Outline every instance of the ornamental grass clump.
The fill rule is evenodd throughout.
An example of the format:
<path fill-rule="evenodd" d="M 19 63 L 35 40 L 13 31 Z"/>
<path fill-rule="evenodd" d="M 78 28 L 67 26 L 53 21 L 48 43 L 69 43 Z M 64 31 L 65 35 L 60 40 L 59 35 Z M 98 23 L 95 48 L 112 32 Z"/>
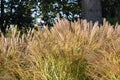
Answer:
<path fill-rule="evenodd" d="M 102 26 L 98 26 L 98 22 L 94 23 L 96 24 L 88 23 L 84 20 L 78 20 L 77 22 L 73 22 L 69 23 L 70 22 L 65 19 L 61 20 L 60 20 L 49 30 L 47 29 L 47 25 L 44 31 L 42 31 L 38 28 L 39 29 L 31 29 L 27 31 L 27 33 L 20 35 L 20 31 L 11 31 L 11 36 L 5 37 L 1 34 L 0 39 L 1 44 L 0 45 L 0 80 L 119 80 L 120 78 L 120 29 L 120 25 L 116 24 L 115 26 L 110 25 L 107 21 L 104 21 Z"/>

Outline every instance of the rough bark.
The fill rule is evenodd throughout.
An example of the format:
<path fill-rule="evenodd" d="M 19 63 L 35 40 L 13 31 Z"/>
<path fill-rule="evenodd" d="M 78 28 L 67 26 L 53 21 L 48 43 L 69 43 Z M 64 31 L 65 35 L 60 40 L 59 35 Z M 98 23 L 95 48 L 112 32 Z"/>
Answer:
<path fill-rule="evenodd" d="M 5 36 L 5 32 L 4 21 L 4 0 L 1 0 L 1 20 L 0 18 L 1 24 L 0 22 L 1 33 L 2 31 Z"/>
<path fill-rule="evenodd" d="M 98 21 L 100 25 L 101 23 L 102 25 L 102 13 L 101 4 L 101 0 L 82 0 L 81 4 L 82 2 L 82 17 L 83 19 L 87 19 L 88 22 L 91 21 L 94 23 L 94 22 Z"/>

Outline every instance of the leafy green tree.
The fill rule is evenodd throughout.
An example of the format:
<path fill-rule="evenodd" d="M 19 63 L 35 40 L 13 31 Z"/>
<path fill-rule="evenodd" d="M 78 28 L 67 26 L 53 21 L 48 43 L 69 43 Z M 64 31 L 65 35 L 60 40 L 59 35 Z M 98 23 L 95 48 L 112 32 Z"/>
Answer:
<path fill-rule="evenodd" d="M 104 18 L 107 18 L 108 21 L 110 21 L 110 23 L 115 24 L 117 22 L 119 22 L 120 24 L 120 0 L 101 0 L 102 4 L 102 13 Z"/>
<path fill-rule="evenodd" d="M 88 20 L 88 21 L 92 20 L 93 22 L 98 21 L 100 23 L 102 23 L 102 17 L 107 18 L 111 23 L 115 23 L 116 21 L 120 21 L 120 16 L 119 18 L 120 12 L 120 0 L 48 0 L 50 1 L 46 0 L 39 0 L 41 4 L 39 6 L 41 11 L 42 11 L 41 15 L 43 15 L 39 18 L 41 18 L 49 24 L 51 23 L 51 24 L 53 23 L 55 18 L 56 18 L 56 14 L 59 13 L 61 18 L 65 17 L 66 18 L 71 21 L 76 20 L 78 19 L 76 18 L 80 18 L 82 17 Z M 88 4 L 85 3 L 88 2 Z M 81 10 L 82 8 L 82 11 Z M 82 13 L 82 16 L 81 14 Z"/>
<path fill-rule="evenodd" d="M 21 0 L 23 1 L 19 0 L 1 0 L 1 11 L 0 22 L 1 20 L 0 26 L 1 30 L 5 35 L 6 28 L 9 28 L 11 24 L 13 25 L 17 25 L 19 29 L 23 28 L 24 27 L 31 27 L 32 26 L 32 22 L 33 18 L 31 16 L 32 12 L 31 14 L 31 9 L 32 9 L 34 5 L 35 7 L 35 3 L 31 0 Z"/>
<path fill-rule="evenodd" d="M 48 0 L 50 1 L 46 0 L 39 0 L 41 4 L 40 3 L 39 7 L 41 11 L 41 15 L 40 18 L 45 21 L 48 25 L 52 25 L 57 18 L 56 17 L 57 14 L 59 14 L 62 19 L 63 17 L 69 19 L 67 20 L 72 21 L 78 18 L 79 16 L 80 18 L 81 9 L 79 5 L 78 7 L 78 3 L 77 0 Z"/>
<path fill-rule="evenodd" d="M 50 26 L 52 26 L 55 21 L 57 21 L 57 19 L 56 15 L 59 14 L 62 19 L 63 17 L 71 21 L 77 20 L 77 19 L 82 17 L 88 20 L 88 21 L 91 20 L 94 22 L 98 20 L 101 24 L 102 22 L 102 14 L 104 18 L 105 17 L 106 17 L 112 22 L 117 21 L 118 20 L 120 21 L 119 17 L 118 17 L 120 13 L 120 0 L 0 0 L 0 9 L 1 13 L 0 20 L 0 25 L 1 31 L 5 33 L 5 31 L 7 27 L 9 28 L 11 24 L 19 26 L 18 27 L 18 29 L 26 28 L 31 27 L 33 27 L 34 21 L 35 23 L 36 18 L 40 18 L 41 20 L 46 21 L 44 22 Z M 101 9 L 101 5 L 102 3 L 102 7 Z M 113 17 L 114 17 L 114 21 L 113 21 Z M 81 14 L 82 12 L 82 16 Z M 112 17 L 112 21 L 111 19 Z"/>

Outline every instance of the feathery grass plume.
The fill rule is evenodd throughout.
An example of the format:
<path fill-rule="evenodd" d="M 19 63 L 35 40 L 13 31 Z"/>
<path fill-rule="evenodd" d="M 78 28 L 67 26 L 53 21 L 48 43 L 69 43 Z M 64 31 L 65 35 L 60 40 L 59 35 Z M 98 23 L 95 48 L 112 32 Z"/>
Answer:
<path fill-rule="evenodd" d="M 119 80 L 120 78 L 120 29 L 120 25 L 116 24 L 114 27 L 104 20 L 103 26 L 99 27 L 97 22 L 93 25 L 91 21 L 89 24 L 86 20 L 79 20 L 76 22 L 71 22 L 71 23 L 65 19 L 58 21 L 50 31 L 46 27 L 44 32 L 39 29 L 31 29 L 25 34 L 20 35 L 20 31 L 12 31 L 9 37 L 6 37 L 7 41 L 10 45 L 7 45 L 8 49 L 5 48 L 6 42 L 5 43 L 5 38 L 2 34 L 0 37 L 0 43 L 1 41 L 0 50 L 0 80 Z"/>

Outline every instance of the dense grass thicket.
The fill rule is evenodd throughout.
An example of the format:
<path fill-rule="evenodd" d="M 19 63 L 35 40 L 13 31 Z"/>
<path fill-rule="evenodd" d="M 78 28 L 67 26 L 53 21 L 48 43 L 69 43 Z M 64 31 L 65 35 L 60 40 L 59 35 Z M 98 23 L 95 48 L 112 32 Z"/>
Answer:
<path fill-rule="evenodd" d="M 15 30 L 11 31 L 11 36 L 5 37 L 1 34 L 0 39 L 0 80 L 120 80 L 120 25 L 111 26 L 108 22 L 104 21 L 103 26 L 99 27 L 97 23 L 97 21 L 95 24 L 89 23 L 80 20 L 76 22 L 70 24 L 67 20 L 63 19 L 56 23 L 53 28 L 49 31 L 47 28 L 43 31 L 39 29 L 33 29 L 28 31 L 27 34 L 20 35 L 20 32 Z"/>

